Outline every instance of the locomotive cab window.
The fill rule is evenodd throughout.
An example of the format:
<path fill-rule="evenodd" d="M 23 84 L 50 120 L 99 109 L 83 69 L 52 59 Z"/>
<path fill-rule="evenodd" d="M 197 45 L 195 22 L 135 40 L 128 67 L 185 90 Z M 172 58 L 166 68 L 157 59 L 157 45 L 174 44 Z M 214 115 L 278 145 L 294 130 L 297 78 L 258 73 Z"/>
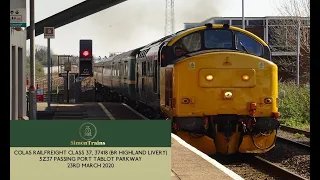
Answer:
<path fill-rule="evenodd" d="M 184 37 L 180 39 L 172 46 L 172 50 L 175 56 L 173 61 L 187 54 L 203 50 L 226 49 L 235 50 L 261 57 L 264 57 L 266 53 L 265 47 L 252 37 L 241 32 L 229 30 L 230 29 L 207 29 L 205 30 L 196 32 L 189 34 Z"/>
<path fill-rule="evenodd" d="M 236 49 L 246 52 L 250 54 L 252 54 L 256 56 L 262 56 L 263 54 L 263 45 L 262 45 L 254 39 L 249 36 L 244 34 L 240 32 L 235 32 L 235 41 Z"/>
<path fill-rule="evenodd" d="M 174 53 L 176 57 L 180 57 L 186 54 L 197 51 L 201 49 L 201 36 L 200 32 L 196 32 L 188 35 L 177 41 L 173 47 Z"/>
<path fill-rule="evenodd" d="M 204 31 L 204 44 L 206 49 L 232 49 L 233 47 L 232 43 L 233 41 L 233 35 L 232 31 L 228 30 L 215 29 L 211 30 L 208 30 Z"/>

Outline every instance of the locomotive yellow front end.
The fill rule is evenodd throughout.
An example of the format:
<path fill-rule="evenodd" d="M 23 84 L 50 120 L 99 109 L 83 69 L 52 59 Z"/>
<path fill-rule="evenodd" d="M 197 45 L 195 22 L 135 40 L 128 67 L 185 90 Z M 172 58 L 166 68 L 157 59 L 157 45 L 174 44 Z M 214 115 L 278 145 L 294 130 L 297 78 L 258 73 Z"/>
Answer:
<path fill-rule="evenodd" d="M 182 138 L 190 144 L 207 154 L 213 154 L 217 153 L 228 154 L 232 154 L 237 152 L 244 153 L 263 153 L 268 151 L 275 146 L 276 132 L 280 124 L 278 120 L 280 115 L 278 111 L 278 68 L 274 63 L 264 58 L 251 53 L 248 41 L 241 44 L 246 47 L 244 52 L 223 50 L 191 53 L 188 56 L 177 61 L 170 67 L 166 67 L 162 72 L 166 79 L 165 90 L 171 89 L 172 97 L 168 98 L 171 116 L 175 132 Z"/>
<path fill-rule="evenodd" d="M 180 129 L 190 132 L 205 134 L 213 139 L 217 152 L 228 154 L 238 152 L 252 152 L 259 153 L 267 151 L 273 147 L 277 128 L 279 127 L 279 123 L 277 119 L 279 115 L 277 106 L 278 88 L 277 66 L 272 62 L 246 54 L 240 53 L 236 53 L 215 52 L 189 58 L 174 65 L 173 70 L 173 112 L 174 122 L 178 125 Z M 209 144 L 199 144 L 200 149 L 207 149 Z"/>

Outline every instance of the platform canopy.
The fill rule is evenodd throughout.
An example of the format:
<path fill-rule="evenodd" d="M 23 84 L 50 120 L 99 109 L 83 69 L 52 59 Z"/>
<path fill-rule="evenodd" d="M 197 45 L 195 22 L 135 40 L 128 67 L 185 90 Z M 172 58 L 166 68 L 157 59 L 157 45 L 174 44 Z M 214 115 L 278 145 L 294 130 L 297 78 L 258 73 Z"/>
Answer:
<path fill-rule="evenodd" d="M 93 14 L 121 3 L 128 0 L 87 0 L 67 9 L 47 18 L 36 23 L 35 26 L 35 36 L 41 35 L 44 31 L 44 27 L 53 27 L 56 29 L 60 27 L 68 24 Z M 27 40 L 30 39 L 30 27 L 31 26 L 27 27 Z"/>

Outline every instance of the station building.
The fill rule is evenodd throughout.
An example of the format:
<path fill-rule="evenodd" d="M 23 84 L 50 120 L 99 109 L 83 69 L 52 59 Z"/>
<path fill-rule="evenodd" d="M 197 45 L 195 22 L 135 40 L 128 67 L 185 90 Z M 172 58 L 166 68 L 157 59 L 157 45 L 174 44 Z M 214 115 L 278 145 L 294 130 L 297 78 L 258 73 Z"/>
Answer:
<path fill-rule="evenodd" d="M 26 46 L 26 29 L 20 29 L 10 28 L 10 120 L 14 120 L 21 119 L 26 117 L 27 104 L 26 103 Z"/>
<path fill-rule="evenodd" d="M 10 120 L 25 119 L 26 117 L 27 104 L 26 101 L 26 43 L 26 32 L 27 32 L 25 28 L 10 28 Z M 10 8 L 18 7 L 22 5 L 21 3 L 26 1 L 16 0 L 10 0 Z"/>
<path fill-rule="evenodd" d="M 308 56 L 304 55 L 310 53 L 309 49 L 310 39 L 310 18 L 308 17 L 275 16 L 269 16 L 265 17 L 245 17 L 245 29 L 253 33 L 265 41 L 269 45 L 272 52 L 272 61 L 278 64 L 279 70 L 279 77 L 283 80 L 291 80 L 295 78 L 294 72 L 296 68 L 295 62 L 297 58 L 297 40 L 298 24 L 300 24 L 300 80 L 305 81 L 307 80 L 302 78 L 309 70 L 310 61 Z M 191 23 L 184 23 L 184 28 L 186 29 L 206 24 L 206 23 L 219 24 L 227 24 L 241 28 L 242 28 L 242 17 L 213 17 L 208 19 L 201 22 Z"/>

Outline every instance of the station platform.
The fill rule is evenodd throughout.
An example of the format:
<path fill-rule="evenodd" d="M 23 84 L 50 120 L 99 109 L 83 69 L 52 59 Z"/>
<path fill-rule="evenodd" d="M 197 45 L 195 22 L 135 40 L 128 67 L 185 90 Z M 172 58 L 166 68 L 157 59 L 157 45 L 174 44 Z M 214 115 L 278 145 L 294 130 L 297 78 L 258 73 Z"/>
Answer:
<path fill-rule="evenodd" d="M 77 104 L 51 104 L 50 110 L 47 107 L 47 103 L 37 103 L 37 120 L 50 120 L 77 119 L 100 120 L 129 120 L 127 119 L 137 120 L 141 119 L 141 116 L 136 114 L 136 113 L 132 108 L 125 104 L 121 103 L 113 103 L 105 102 L 101 103 L 93 102 L 87 102 L 89 103 Z"/>
<path fill-rule="evenodd" d="M 174 134 L 171 134 L 171 151 L 172 155 L 171 160 L 171 180 L 229 180 L 233 179 L 240 180 L 244 180 L 240 176 L 236 174 L 205 154 L 190 145 Z M 77 119 L 100 120 L 149 120 L 147 118 L 127 105 L 122 103 L 117 103 L 105 102 L 101 103 L 94 102 L 78 104 L 52 104 L 50 109 L 47 109 L 47 103 L 37 103 L 38 108 L 37 119 L 42 120 L 62 120 Z"/>

